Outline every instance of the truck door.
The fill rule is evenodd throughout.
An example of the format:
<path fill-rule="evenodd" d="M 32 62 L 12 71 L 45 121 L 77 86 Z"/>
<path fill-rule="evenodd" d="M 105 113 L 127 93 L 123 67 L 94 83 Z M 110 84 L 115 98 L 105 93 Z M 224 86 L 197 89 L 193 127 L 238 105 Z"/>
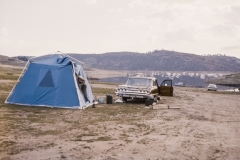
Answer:
<path fill-rule="evenodd" d="M 154 79 L 153 78 L 152 83 L 153 88 L 151 92 L 153 94 L 158 94 L 158 84 L 156 79 Z"/>
<path fill-rule="evenodd" d="M 164 80 L 159 87 L 159 95 L 162 96 L 173 96 L 173 93 L 172 80 Z"/>

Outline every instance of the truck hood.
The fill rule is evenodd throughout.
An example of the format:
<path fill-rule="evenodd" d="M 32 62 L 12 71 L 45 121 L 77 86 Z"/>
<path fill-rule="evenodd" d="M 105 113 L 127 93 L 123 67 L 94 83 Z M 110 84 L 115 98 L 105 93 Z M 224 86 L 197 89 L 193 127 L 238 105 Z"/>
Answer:
<path fill-rule="evenodd" d="M 150 87 L 143 86 L 139 86 L 127 85 L 118 85 L 117 89 L 118 88 L 127 88 L 131 89 L 129 88 L 142 89 L 149 89 L 152 87 L 148 86 Z"/>

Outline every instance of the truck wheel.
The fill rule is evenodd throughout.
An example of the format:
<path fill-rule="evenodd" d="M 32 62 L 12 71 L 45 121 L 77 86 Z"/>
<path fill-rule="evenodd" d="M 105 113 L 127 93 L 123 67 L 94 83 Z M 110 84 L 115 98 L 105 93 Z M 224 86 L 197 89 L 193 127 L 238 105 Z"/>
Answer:
<path fill-rule="evenodd" d="M 122 100 L 126 102 L 128 98 L 126 97 L 122 97 Z"/>

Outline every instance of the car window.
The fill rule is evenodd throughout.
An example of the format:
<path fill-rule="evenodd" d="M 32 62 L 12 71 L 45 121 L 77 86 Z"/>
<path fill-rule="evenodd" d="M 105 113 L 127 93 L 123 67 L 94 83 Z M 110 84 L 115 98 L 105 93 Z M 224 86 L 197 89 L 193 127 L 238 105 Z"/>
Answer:
<path fill-rule="evenodd" d="M 157 86 L 157 84 L 156 80 L 153 80 L 153 86 Z"/>
<path fill-rule="evenodd" d="M 169 80 L 165 81 L 162 83 L 162 86 L 171 86 L 171 81 L 167 81 Z"/>
<path fill-rule="evenodd" d="M 216 87 L 216 85 L 214 84 L 210 84 L 207 86 L 212 87 Z"/>
<path fill-rule="evenodd" d="M 142 86 L 150 86 L 151 84 L 151 79 L 139 78 L 129 78 L 126 84 L 127 85 Z"/>

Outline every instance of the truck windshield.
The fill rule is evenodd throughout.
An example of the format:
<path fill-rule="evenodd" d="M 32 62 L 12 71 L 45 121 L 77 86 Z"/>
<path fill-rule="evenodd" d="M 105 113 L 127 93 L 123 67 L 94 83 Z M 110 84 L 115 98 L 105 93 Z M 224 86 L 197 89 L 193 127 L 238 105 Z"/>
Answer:
<path fill-rule="evenodd" d="M 139 78 L 129 78 L 126 84 L 127 85 L 142 86 L 150 86 L 151 83 L 151 79 Z"/>
<path fill-rule="evenodd" d="M 214 84 L 209 84 L 208 87 L 216 87 L 216 85 Z"/>

